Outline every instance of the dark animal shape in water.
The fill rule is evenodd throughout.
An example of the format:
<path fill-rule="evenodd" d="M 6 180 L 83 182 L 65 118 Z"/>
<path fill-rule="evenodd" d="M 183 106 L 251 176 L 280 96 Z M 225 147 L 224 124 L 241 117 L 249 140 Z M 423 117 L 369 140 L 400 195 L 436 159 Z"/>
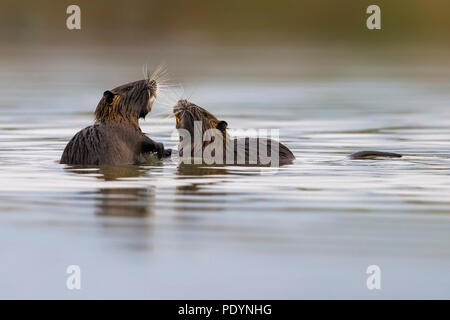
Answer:
<path fill-rule="evenodd" d="M 94 125 L 88 127 L 78 132 L 67 145 L 62 155 L 60 163 L 74 165 L 92 165 L 101 166 L 108 165 L 112 166 L 143 163 L 147 161 L 146 155 L 150 153 L 156 153 L 159 158 L 170 156 L 171 150 L 165 150 L 163 144 L 153 141 L 142 132 L 139 125 L 139 119 L 144 118 L 151 111 L 152 105 L 156 97 L 157 83 L 154 79 L 146 79 L 126 84 L 105 92 L 96 109 Z"/>
<path fill-rule="evenodd" d="M 276 164 L 280 165 L 292 163 L 295 157 L 288 147 L 277 141 L 266 138 L 245 138 L 233 139 L 227 133 L 227 122 L 221 121 L 208 111 L 186 100 L 180 100 L 175 106 L 173 110 L 177 122 L 176 127 L 179 131 L 184 129 L 184 133 L 191 137 L 191 141 L 197 136 L 203 137 L 205 133 L 212 129 L 217 131 L 222 142 L 223 163 L 228 164 L 244 164 L 271 165 Z M 215 139 L 213 136 L 210 140 L 202 141 L 200 146 L 203 159 L 208 162 L 204 152 Z M 190 147 L 192 159 L 196 157 L 196 149 L 195 142 L 192 142 Z M 183 152 L 184 148 L 179 148 L 179 156 L 183 158 Z M 184 142 L 180 133 L 180 145 Z M 201 128 L 195 126 L 196 122 L 201 124 Z M 276 153 L 272 156 L 272 150 Z M 196 130 L 201 132 L 194 133 Z M 265 147 L 266 150 L 260 149 Z M 264 155 L 264 160 L 261 156 Z"/>
<path fill-rule="evenodd" d="M 372 159 L 381 157 L 386 158 L 384 157 L 393 158 L 400 158 L 403 156 L 400 154 L 387 152 L 373 151 L 360 151 L 349 155 L 349 158 L 353 160 L 357 160 Z"/>
<path fill-rule="evenodd" d="M 226 130 L 228 125 L 227 122 L 218 120 L 216 117 L 206 110 L 186 100 L 180 100 L 175 106 L 173 110 L 177 123 L 176 128 L 186 130 L 191 138 L 195 136 L 195 130 L 201 131 L 199 135 L 203 136 L 206 131 L 210 129 L 217 129 L 222 133 L 224 153 L 225 155 L 227 147 L 234 151 L 234 155 L 230 156 L 233 160 L 233 164 L 237 164 L 239 145 L 243 146 L 244 152 L 245 164 L 249 164 L 250 154 L 253 147 L 254 154 L 259 155 L 261 138 L 252 138 L 232 139 L 227 135 Z M 267 154 L 270 159 L 271 153 L 271 147 L 272 143 L 276 143 L 279 165 L 292 163 L 295 157 L 288 147 L 276 141 L 269 139 L 263 139 L 263 143 L 267 145 Z M 353 160 L 359 160 L 379 158 L 400 158 L 402 155 L 395 153 L 375 151 L 359 151 L 348 156 Z M 202 151 L 212 142 L 207 140 L 203 142 L 201 147 Z M 192 142 L 191 149 L 191 157 L 195 157 L 195 147 Z M 201 128 L 196 129 L 194 124 L 197 121 L 201 122 Z M 179 149 L 180 156 L 183 156 L 183 149 Z M 180 145 L 183 139 L 180 134 Z M 258 157 L 257 164 L 260 164 L 260 160 Z"/>

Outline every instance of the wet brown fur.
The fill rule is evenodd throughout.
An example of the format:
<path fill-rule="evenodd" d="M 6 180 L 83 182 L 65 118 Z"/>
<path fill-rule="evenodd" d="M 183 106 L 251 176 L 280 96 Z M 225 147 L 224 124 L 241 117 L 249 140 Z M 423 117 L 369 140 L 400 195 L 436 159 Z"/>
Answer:
<path fill-rule="evenodd" d="M 67 145 L 62 155 L 60 163 L 74 165 L 121 165 L 142 163 L 146 161 L 145 155 L 150 152 L 157 152 L 158 156 L 167 155 L 162 144 L 153 141 L 142 132 L 139 125 L 139 118 L 144 118 L 151 109 L 150 97 L 156 98 L 157 82 L 150 78 L 126 84 L 105 92 L 98 104 L 95 113 L 95 124 L 78 132 Z"/>
<path fill-rule="evenodd" d="M 287 164 L 292 163 L 295 157 L 288 147 L 279 142 L 269 139 L 263 138 L 251 138 L 234 139 L 229 136 L 226 131 L 227 123 L 219 119 L 205 109 L 198 106 L 186 100 L 180 100 L 174 108 L 173 112 L 176 118 L 177 123 L 176 128 L 189 131 L 191 137 L 194 137 L 194 121 L 202 121 L 202 136 L 208 129 L 217 129 L 222 132 L 224 156 L 225 159 L 227 145 L 231 147 L 230 143 L 234 144 L 234 162 L 237 164 L 238 143 L 242 143 L 245 149 L 245 164 L 249 164 L 249 148 L 250 144 L 256 141 L 256 145 L 259 147 L 259 142 L 263 139 L 265 144 L 267 142 L 267 155 L 271 157 L 271 143 L 278 143 L 279 159 L 279 164 Z M 204 141 L 202 145 L 202 151 L 204 151 L 205 147 L 211 143 L 211 141 Z M 194 145 L 192 142 L 191 149 L 191 156 L 194 157 Z M 256 164 L 260 164 L 259 153 L 259 149 L 257 150 L 258 159 Z M 179 150 L 180 156 L 182 156 L 182 150 Z"/>

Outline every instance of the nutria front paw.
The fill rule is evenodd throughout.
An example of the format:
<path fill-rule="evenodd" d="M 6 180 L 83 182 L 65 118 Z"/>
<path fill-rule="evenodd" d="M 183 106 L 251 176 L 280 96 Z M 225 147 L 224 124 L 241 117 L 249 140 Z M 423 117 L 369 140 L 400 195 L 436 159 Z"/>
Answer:
<path fill-rule="evenodd" d="M 156 143 L 156 145 L 155 147 L 158 158 L 159 159 L 165 158 L 166 157 L 170 157 L 172 152 L 172 150 L 170 149 L 165 149 L 163 143 Z"/>
<path fill-rule="evenodd" d="M 155 150 L 157 154 L 158 158 L 159 159 L 160 159 L 164 156 L 165 152 L 164 146 L 163 143 L 160 143 L 156 142 L 155 145 Z"/>
<path fill-rule="evenodd" d="M 172 153 L 172 149 L 165 149 L 164 152 L 164 157 L 170 157 Z"/>

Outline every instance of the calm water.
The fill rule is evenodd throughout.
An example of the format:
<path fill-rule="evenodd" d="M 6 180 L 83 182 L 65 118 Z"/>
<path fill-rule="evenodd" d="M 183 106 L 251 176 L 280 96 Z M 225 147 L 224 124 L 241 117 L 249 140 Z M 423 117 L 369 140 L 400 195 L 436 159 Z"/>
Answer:
<path fill-rule="evenodd" d="M 102 51 L 55 58 L 51 51 L 37 48 L 32 53 L 11 49 L 1 58 L 0 147 L 0 239 L 1 244 L 0 298 L 390 298 L 450 298 L 450 141 L 450 81 L 440 68 L 425 72 L 414 66 L 403 66 L 396 76 L 386 74 L 393 66 L 359 66 L 358 71 L 338 72 L 329 65 L 304 63 L 292 69 L 282 64 L 266 69 L 271 77 L 262 77 L 258 63 L 218 67 L 210 62 L 197 63 L 204 58 L 188 51 L 184 61 L 177 63 L 169 51 L 168 67 L 182 79 L 185 89 L 182 96 L 208 109 L 234 128 L 280 128 L 280 138 L 297 156 L 295 163 L 270 173 L 257 168 L 231 167 L 226 168 L 179 166 L 177 156 L 161 163 L 113 168 L 73 168 L 57 163 L 65 145 L 78 130 L 91 124 L 95 107 L 103 90 L 139 78 L 144 55 L 128 53 L 128 59 Z M 175 122 L 168 107 L 160 103 L 140 126 L 154 139 L 176 147 Z M 403 159 L 355 161 L 346 159 L 346 154 L 366 149 L 400 152 L 406 155 Z M 366 287 L 366 267 L 374 264 L 380 266 L 382 273 L 382 291 L 369 291 Z M 66 287 L 66 267 L 75 264 L 82 269 L 82 290 L 70 292 Z M 320 71 L 310 78 L 307 70 L 315 68 Z M 197 61 L 195 67 L 186 67 L 190 58 Z"/>

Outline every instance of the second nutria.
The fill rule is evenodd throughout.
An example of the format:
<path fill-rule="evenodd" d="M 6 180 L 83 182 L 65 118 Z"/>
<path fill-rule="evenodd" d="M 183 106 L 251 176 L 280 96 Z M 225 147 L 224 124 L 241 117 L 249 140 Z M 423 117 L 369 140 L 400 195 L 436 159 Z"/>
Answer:
<path fill-rule="evenodd" d="M 176 120 L 176 127 L 180 134 L 180 142 L 179 155 L 185 159 L 199 159 L 198 154 L 206 164 L 214 157 L 214 164 L 237 164 L 280 165 L 292 163 L 295 157 L 288 147 L 277 141 L 267 138 L 241 138 L 235 139 L 230 137 L 227 133 L 227 122 L 221 121 L 208 111 L 186 100 L 179 100 L 173 109 Z M 183 154 L 187 147 L 190 150 L 189 154 Z M 195 137 L 200 137 L 200 142 L 196 144 Z M 208 132 L 212 132 L 208 137 Z M 215 148 L 211 148 L 213 143 Z M 216 153 L 220 151 L 222 155 Z"/>
<path fill-rule="evenodd" d="M 62 155 L 60 163 L 74 165 L 107 165 L 111 166 L 144 163 L 146 159 L 145 155 L 152 152 L 157 153 L 158 157 L 170 156 L 171 150 L 165 150 L 163 144 L 153 141 L 142 132 L 139 125 L 139 119 L 144 118 L 151 111 L 153 103 L 157 95 L 157 80 L 150 78 L 125 84 L 104 92 L 103 96 L 99 102 L 95 112 L 95 124 L 78 132 L 67 145 Z"/>
<path fill-rule="evenodd" d="M 183 157 L 183 151 L 187 145 L 189 148 L 191 158 L 196 158 L 196 148 L 195 144 L 191 142 L 193 137 L 198 136 L 203 137 L 208 130 L 215 130 L 220 133 L 220 137 L 223 141 L 223 159 L 230 155 L 229 148 L 233 154 L 227 158 L 232 160 L 232 164 L 240 164 L 238 158 L 239 147 L 237 146 L 241 140 L 243 151 L 241 164 L 247 164 L 251 163 L 252 144 L 254 153 L 258 155 L 253 163 L 260 164 L 260 142 L 263 141 L 263 145 L 267 145 L 267 153 L 270 158 L 280 165 L 292 163 L 295 157 L 291 151 L 283 144 L 270 139 L 255 138 L 235 139 L 230 138 L 226 131 L 228 125 L 226 121 L 221 121 L 205 109 L 198 106 L 186 100 L 180 100 L 174 107 L 173 112 L 176 119 L 176 127 L 179 131 L 184 129 L 184 135 L 180 135 L 180 146 L 182 146 L 179 151 L 180 157 Z M 353 160 L 359 160 L 381 158 L 399 158 L 403 156 L 397 153 L 374 151 L 360 151 L 347 156 Z M 201 149 L 199 153 L 205 161 L 204 152 L 214 140 L 215 136 L 210 138 L 203 139 L 197 149 Z M 275 159 L 271 155 L 271 146 L 275 146 Z M 184 136 L 190 137 L 189 143 L 183 142 Z M 201 125 L 195 126 L 196 122 Z M 227 165 L 230 162 L 226 161 Z"/>

